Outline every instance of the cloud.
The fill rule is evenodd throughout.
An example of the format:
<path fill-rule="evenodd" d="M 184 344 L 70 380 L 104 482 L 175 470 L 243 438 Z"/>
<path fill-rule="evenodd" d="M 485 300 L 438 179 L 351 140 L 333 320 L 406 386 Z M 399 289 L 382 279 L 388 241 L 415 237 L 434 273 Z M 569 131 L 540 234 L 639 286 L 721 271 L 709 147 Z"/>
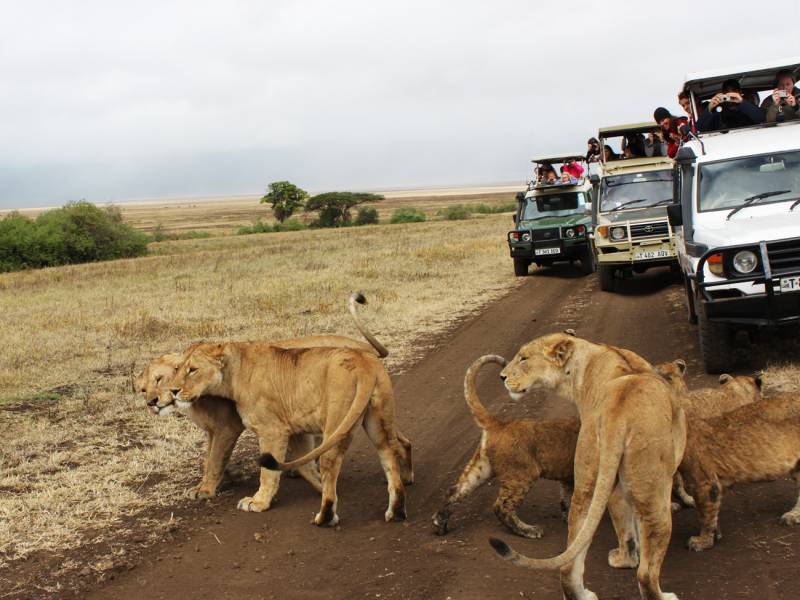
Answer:
<path fill-rule="evenodd" d="M 308 188 L 379 187 L 520 180 L 527 174 L 531 154 L 580 149 L 599 126 L 649 118 L 655 105 L 679 110 L 674 97 L 687 71 L 765 60 L 786 54 L 775 41 L 796 39 L 791 14 L 800 16 L 796 2 L 780 0 L 761 12 L 742 2 L 711 3 L 571 2 L 560 5 L 517 1 L 444 3 L 440 1 L 391 3 L 344 0 L 337 2 L 299 1 L 288 3 L 260 2 L 8 3 L 0 33 L 0 62 L 4 91 L 0 96 L 3 142 L 0 146 L 0 206 L 53 204 L 80 197 L 98 201 L 162 195 L 257 193 L 271 180 L 289 178 Z"/>

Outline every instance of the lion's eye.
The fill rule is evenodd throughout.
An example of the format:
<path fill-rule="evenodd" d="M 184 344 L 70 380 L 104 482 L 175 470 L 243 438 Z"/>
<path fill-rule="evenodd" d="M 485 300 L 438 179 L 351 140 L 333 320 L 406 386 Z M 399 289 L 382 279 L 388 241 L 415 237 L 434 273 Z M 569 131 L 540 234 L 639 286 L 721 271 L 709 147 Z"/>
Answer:
<path fill-rule="evenodd" d="M 155 381 L 156 385 L 160 384 L 161 381 L 163 377 L 162 376 L 158 376 Z"/>
<path fill-rule="evenodd" d="M 145 393 L 146 392 L 146 388 L 142 387 L 140 390 L 141 393 Z"/>
<path fill-rule="evenodd" d="M 526 361 L 528 359 L 525 357 L 521 357 L 519 362 L 521 363 Z"/>
<path fill-rule="evenodd" d="M 197 372 L 198 369 L 197 368 L 189 367 L 187 370 L 187 374 L 190 375 L 192 375 Z"/>

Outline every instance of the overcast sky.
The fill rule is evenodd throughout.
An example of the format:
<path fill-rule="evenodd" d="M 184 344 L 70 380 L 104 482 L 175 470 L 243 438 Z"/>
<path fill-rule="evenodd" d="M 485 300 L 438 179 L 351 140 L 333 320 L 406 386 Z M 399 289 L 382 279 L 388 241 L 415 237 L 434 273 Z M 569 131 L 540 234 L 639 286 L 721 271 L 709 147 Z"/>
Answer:
<path fill-rule="evenodd" d="M 796 55 L 800 6 L 797 0 L 702 2 L 565 2 L 561 4 L 511 0 L 443 2 L 434 0 L 394 2 L 368 1 L 80 1 L 0 0 L 0 207 L 55 205 L 80 197 L 97 202 L 157 197 L 260 193 L 271 180 L 288 179 L 309 190 L 362 189 L 523 181 L 530 171 L 529 157 L 545 152 L 582 150 L 599 126 L 649 119 L 656 105 L 680 112 L 675 96 L 688 72 Z"/>

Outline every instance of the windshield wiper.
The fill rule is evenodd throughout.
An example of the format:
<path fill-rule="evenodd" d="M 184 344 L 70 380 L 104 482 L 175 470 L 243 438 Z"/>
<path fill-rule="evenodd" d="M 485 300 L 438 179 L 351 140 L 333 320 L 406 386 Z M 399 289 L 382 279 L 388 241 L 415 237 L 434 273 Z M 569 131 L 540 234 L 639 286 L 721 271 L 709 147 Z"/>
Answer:
<path fill-rule="evenodd" d="M 798 198 L 790 207 L 789 211 L 793 211 L 795 207 L 799 204 L 800 204 L 800 198 Z"/>
<path fill-rule="evenodd" d="M 641 199 L 630 200 L 619 205 L 610 210 L 609 212 L 614 212 L 623 208 L 630 205 L 647 201 L 649 199 L 645 198 L 641 198 Z"/>
<path fill-rule="evenodd" d="M 759 200 L 791 192 L 791 190 L 775 190 L 777 191 L 765 192 L 751 196 L 745 199 L 741 205 L 735 208 L 728 213 L 726 220 L 730 220 L 731 217 L 742 209 Z"/>

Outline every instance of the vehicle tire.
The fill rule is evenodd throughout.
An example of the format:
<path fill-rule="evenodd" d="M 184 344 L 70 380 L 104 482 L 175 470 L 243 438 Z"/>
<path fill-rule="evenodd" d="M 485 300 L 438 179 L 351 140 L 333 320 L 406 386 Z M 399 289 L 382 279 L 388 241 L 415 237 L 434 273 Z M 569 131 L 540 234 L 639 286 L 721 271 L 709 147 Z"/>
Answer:
<path fill-rule="evenodd" d="M 528 269 L 531 262 L 527 260 L 522 258 L 513 258 L 514 266 L 514 274 L 519 277 L 528 275 Z"/>
<path fill-rule="evenodd" d="M 590 244 L 587 244 L 581 253 L 579 258 L 580 262 L 580 272 L 584 275 L 589 275 L 595 271 L 596 267 L 593 250 Z"/>
<path fill-rule="evenodd" d="M 610 292 L 614 292 L 615 271 L 614 267 L 607 265 L 599 265 L 598 268 L 601 290 Z"/>
<path fill-rule="evenodd" d="M 683 281 L 685 293 L 685 300 L 689 324 L 697 324 L 698 319 L 696 309 L 695 298 L 689 281 L 686 277 L 682 277 Z"/>
<path fill-rule="evenodd" d="M 733 369 L 735 361 L 735 332 L 729 324 L 709 321 L 701 309 L 698 314 L 698 319 L 700 342 L 700 348 L 706 372 L 710 374 L 719 374 Z"/>

